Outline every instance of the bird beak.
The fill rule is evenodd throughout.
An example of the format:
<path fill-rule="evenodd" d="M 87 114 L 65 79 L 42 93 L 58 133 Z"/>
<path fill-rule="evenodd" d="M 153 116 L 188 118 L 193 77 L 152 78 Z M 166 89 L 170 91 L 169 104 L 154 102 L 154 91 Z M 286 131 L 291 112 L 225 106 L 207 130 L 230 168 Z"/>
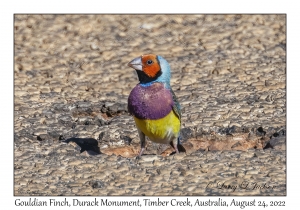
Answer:
<path fill-rule="evenodd" d="M 141 56 L 134 59 L 130 62 L 129 61 L 128 66 L 134 68 L 135 70 L 139 70 L 141 71 L 143 70 L 142 65 L 142 61 L 141 57 Z"/>

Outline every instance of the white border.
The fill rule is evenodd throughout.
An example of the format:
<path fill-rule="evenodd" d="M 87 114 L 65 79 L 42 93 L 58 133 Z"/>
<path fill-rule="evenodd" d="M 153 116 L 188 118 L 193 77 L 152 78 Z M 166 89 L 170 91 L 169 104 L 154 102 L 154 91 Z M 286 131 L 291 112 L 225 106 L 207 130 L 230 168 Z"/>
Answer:
<path fill-rule="evenodd" d="M 234 197 L 240 200 L 260 199 L 265 201 L 272 200 L 285 200 L 288 207 L 298 207 L 298 202 L 299 198 L 298 193 L 300 189 L 299 180 L 299 163 L 298 159 L 299 149 L 299 138 L 297 138 L 300 105 L 298 101 L 299 95 L 299 67 L 299 13 L 297 4 L 292 1 L 259 0 L 243 1 L 238 0 L 232 1 L 163 1 L 159 0 L 145 1 L 136 0 L 116 1 L 111 0 L 107 1 L 63 1 L 59 0 L 43 1 L 32 0 L 20 1 L 1 1 L 1 34 L 1 78 L 0 87 L 2 99 L 1 108 L 1 118 L 0 123 L 2 149 L 1 152 L 1 175 L 0 206 L 17 208 L 14 205 L 14 201 L 19 197 L 13 197 L 13 108 L 13 13 L 111 13 L 184 13 L 201 13 L 205 14 L 212 13 L 247 13 L 251 14 L 268 13 L 287 13 L 287 115 L 288 119 L 287 126 L 287 159 L 288 163 L 287 170 L 288 177 L 287 182 L 287 197 Z M 129 200 L 138 198 L 140 197 L 110 197 L 111 200 Z M 220 197 L 224 200 L 231 201 L 233 197 Z M 174 197 L 163 197 L 167 200 L 171 200 Z M 201 199 L 209 199 L 209 197 L 198 197 Z M 211 199 L 217 199 L 217 197 L 211 197 Z M 86 201 L 91 198 L 85 197 Z M 44 197 L 46 199 L 50 199 L 50 197 Z M 183 199 L 183 197 L 178 197 L 178 199 Z M 157 197 L 151 197 L 152 200 Z"/>

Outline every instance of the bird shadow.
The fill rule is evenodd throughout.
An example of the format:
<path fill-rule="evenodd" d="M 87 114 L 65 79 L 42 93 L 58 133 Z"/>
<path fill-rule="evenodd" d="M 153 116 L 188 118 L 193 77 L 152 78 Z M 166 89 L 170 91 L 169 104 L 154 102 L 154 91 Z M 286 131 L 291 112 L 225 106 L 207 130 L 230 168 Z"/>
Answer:
<path fill-rule="evenodd" d="M 90 155 L 97 155 L 101 154 L 101 153 L 100 149 L 98 145 L 98 141 L 96 139 L 92 138 L 77 138 L 73 137 L 65 140 L 61 140 L 61 142 L 67 143 L 72 142 L 76 143 L 81 149 L 80 152 L 81 153 L 85 151 Z"/>

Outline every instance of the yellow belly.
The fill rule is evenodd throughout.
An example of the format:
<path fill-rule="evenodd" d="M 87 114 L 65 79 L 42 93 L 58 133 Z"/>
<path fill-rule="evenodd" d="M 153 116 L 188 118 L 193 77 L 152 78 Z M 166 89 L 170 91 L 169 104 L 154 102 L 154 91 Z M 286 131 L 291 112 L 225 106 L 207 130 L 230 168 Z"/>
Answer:
<path fill-rule="evenodd" d="M 177 116 L 172 109 L 171 111 L 168 115 L 163 118 L 155 120 L 141 119 L 134 117 L 135 122 L 137 126 L 145 135 L 149 137 L 150 140 L 155 142 L 158 143 L 166 143 L 164 144 L 170 143 L 171 140 L 178 137 L 180 129 L 180 121 Z"/>

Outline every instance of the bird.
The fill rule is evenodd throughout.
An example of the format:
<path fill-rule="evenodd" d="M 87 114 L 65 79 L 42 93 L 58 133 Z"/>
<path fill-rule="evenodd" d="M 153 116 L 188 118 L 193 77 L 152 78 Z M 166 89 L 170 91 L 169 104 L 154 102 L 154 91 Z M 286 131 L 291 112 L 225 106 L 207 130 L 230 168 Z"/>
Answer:
<path fill-rule="evenodd" d="M 145 143 L 146 145 L 145 137 L 147 136 L 152 142 L 164 144 L 169 144 L 174 148 L 176 153 L 183 152 L 187 152 L 180 142 L 181 116 L 180 105 L 170 85 L 171 73 L 171 69 L 169 64 L 162 56 L 153 54 L 146 54 L 138 57 L 129 62 L 128 66 L 136 70 L 138 76 L 139 82 L 131 91 L 128 98 L 128 112 L 133 116 L 139 135 L 141 147 L 140 151 L 137 157 L 141 157 L 145 149 Z"/>

